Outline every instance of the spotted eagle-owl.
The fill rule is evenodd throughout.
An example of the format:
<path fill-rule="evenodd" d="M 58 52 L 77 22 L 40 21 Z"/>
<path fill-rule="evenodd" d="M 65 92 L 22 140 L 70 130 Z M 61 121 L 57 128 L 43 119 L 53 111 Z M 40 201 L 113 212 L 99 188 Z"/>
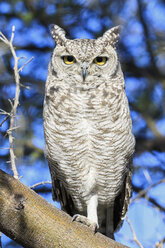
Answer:
<path fill-rule="evenodd" d="M 125 92 L 125 85 L 124 80 L 116 50 L 116 46 L 119 36 L 119 27 L 115 27 L 105 32 L 103 36 L 97 39 L 77 39 L 73 40 L 65 38 L 65 31 L 56 25 L 53 25 L 51 29 L 52 36 L 56 43 L 56 47 L 53 52 L 49 66 L 45 92 L 44 109 L 44 130 L 46 146 L 46 156 L 48 160 L 52 181 L 53 195 L 53 199 L 60 202 L 63 210 L 70 214 L 77 221 L 84 222 L 92 228 L 96 228 L 104 234 L 112 238 L 114 233 L 122 223 L 128 208 L 129 202 L 131 195 L 131 165 L 135 142 L 132 132 L 132 126 L 127 98 Z"/>

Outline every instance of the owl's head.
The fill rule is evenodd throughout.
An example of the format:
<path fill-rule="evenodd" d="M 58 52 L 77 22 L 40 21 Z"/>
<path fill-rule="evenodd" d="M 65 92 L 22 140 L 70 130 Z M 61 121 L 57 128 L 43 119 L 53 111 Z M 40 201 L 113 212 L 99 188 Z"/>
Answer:
<path fill-rule="evenodd" d="M 56 47 L 53 53 L 52 58 L 52 64 L 55 72 L 60 74 L 70 82 L 79 83 L 85 85 L 90 85 L 92 88 L 104 81 L 110 79 L 111 76 L 115 75 L 119 64 L 117 55 L 116 50 L 116 44 L 119 38 L 119 26 L 110 29 L 103 34 L 103 36 L 96 39 L 76 39 L 72 40 L 66 38 L 65 33 L 63 29 L 56 25 L 51 25 L 51 33 L 53 38 L 56 43 Z"/>

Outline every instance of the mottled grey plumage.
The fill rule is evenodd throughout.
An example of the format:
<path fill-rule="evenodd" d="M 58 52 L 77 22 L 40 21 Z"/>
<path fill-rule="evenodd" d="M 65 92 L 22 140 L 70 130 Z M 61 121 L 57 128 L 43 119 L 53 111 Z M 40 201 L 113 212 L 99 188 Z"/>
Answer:
<path fill-rule="evenodd" d="M 46 147 L 46 153 L 52 178 L 53 198 L 61 203 L 62 209 L 72 215 L 78 214 L 87 216 L 86 222 L 99 225 L 99 231 L 113 238 L 113 233 L 121 224 L 127 211 L 131 194 L 131 165 L 135 142 L 132 132 L 132 126 L 127 98 L 124 89 L 125 87 L 123 75 L 115 48 L 116 43 L 119 37 L 119 28 L 115 27 L 109 30 L 101 37 L 95 40 L 85 39 L 70 40 L 66 38 L 64 30 L 54 24 L 51 30 L 52 36 L 56 43 L 56 47 L 53 52 L 49 66 L 45 91 L 44 110 L 44 127 Z M 77 220 L 83 220 L 83 217 L 76 215 Z M 101 60 L 105 64 L 99 64 Z"/>

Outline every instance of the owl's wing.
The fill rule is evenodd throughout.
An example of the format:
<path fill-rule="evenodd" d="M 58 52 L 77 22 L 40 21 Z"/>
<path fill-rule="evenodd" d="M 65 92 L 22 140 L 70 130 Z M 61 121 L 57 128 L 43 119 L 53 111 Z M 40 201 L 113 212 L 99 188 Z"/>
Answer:
<path fill-rule="evenodd" d="M 123 186 L 119 194 L 115 199 L 113 207 L 112 205 L 111 205 L 107 207 L 106 211 L 102 214 L 100 212 L 101 220 L 100 232 L 109 237 L 113 239 L 114 239 L 114 232 L 118 230 L 121 227 L 127 212 L 129 204 L 129 201 L 132 194 L 132 182 L 131 184 L 132 178 L 132 172 L 130 168 L 129 168 L 124 180 Z"/>
<path fill-rule="evenodd" d="M 108 207 L 106 211 L 102 216 L 102 223 L 99 229 L 101 233 L 111 238 L 114 238 L 113 233 L 119 229 L 121 227 L 127 212 L 129 204 L 129 201 L 131 197 L 132 193 L 132 173 L 131 168 L 129 168 L 124 181 L 123 186 L 119 194 L 115 199 L 113 209 L 112 206 Z M 51 161 L 51 159 L 47 158 L 48 160 L 49 167 L 52 180 L 52 194 L 53 200 L 60 202 L 62 210 L 63 210 L 72 216 L 77 213 L 72 199 L 67 190 L 60 180 L 57 178 L 55 167 L 58 167 L 58 163 Z"/>
<path fill-rule="evenodd" d="M 114 205 L 114 223 L 113 221 L 114 227 L 114 231 L 117 231 L 122 225 L 129 207 L 129 202 L 132 195 L 132 172 L 133 171 L 129 170 L 125 178 L 125 179 L 122 190 L 118 196 L 116 197 Z"/>
<path fill-rule="evenodd" d="M 52 182 L 52 197 L 54 201 L 56 201 L 60 202 L 62 210 L 63 210 L 69 214 L 69 215 L 73 216 L 76 212 L 75 207 L 73 201 L 71 197 L 68 193 L 61 181 L 57 178 L 56 173 L 55 167 L 58 167 L 58 163 L 53 162 L 48 158 L 47 157 L 49 166 Z"/>

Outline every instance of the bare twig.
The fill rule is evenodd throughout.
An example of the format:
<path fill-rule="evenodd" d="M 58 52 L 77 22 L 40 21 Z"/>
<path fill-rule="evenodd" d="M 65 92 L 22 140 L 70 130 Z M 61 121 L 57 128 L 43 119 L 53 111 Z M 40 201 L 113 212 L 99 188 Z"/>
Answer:
<path fill-rule="evenodd" d="M 0 128 L 2 126 L 5 121 L 9 118 L 9 116 L 8 114 L 0 124 Z"/>
<path fill-rule="evenodd" d="M 6 44 L 8 45 L 9 42 L 5 36 L 4 36 L 2 32 L 0 32 L 0 40 L 1 40 Z"/>
<path fill-rule="evenodd" d="M 31 59 L 24 64 L 21 68 L 18 68 L 18 62 L 20 58 L 16 55 L 15 49 L 13 45 L 13 41 L 15 33 L 15 26 L 12 27 L 12 33 L 11 38 L 9 41 L 0 31 L 0 40 L 1 40 L 6 44 L 9 46 L 11 52 L 14 59 L 14 69 L 13 67 L 14 73 L 15 83 L 16 85 L 14 101 L 9 100 L 11 105 L 11 110 L 10 114 L 8 113 L 6 113 L 7 115 L 3 122 L 0 124 L 2 125 L 6 119 L 10 116 L 10 123 L 9 128 L 7 131 L 7 133 L 9 137 L 10 151 L 10 155 L 11 165 L 14 175 L 14 177 L 18 179 L 18 172 L 16 166 L 14 150 L 14 143 L 13 130 L 14 130 L 18 127 L 15 127 L 15 119 L 19 103 L 20 89 L 20 78 L 19 71 L 22 71 L 23 67 L 31 61 L 33 59 Z M 5 111 L 1 112 L 4 113 L 5 113 Z"/>
<path fill-rule="evenodd" d="M 14 146 L 13 141 L 13 137 L 12 132 L 14 127 L 16 112 L 17 112 L 17 108 L 19 104 L 20 86 L 20 77 L 18 71 L 18 58 L 16 54 L 15 50 L 13 46 L 13 42 L 15 29 L 15 26 L 13 26 L 12 29 L 12 33 L 10 41 L 8 44 L 10 48 L 12 54 L 14 58 L 14 74 L 16 86 L 14 102 L 13 107 L 10 114 L 10 124 L 9 128 L 7 132 L 9 137 L 10 149 L 10 154 L 11 164 L 14 175 L 14 177 L 18 179 L 18 174 L 15 161 Z"/>
<path fill-rule="evenodd" d="M 165 243 L 165 239 L 164 237 L 161 241 L 157 242 L 156 243 L 155 248 L 163 248 L 163 244 Z"/>
<path fill-rule="evenodd" d="M 147 181 L 150 185 L 152 184 L 152 180 L 150 175 L 147 169 L 144 168 L 143 171 L 143 173 Z"/>
<path fill-rule="evenodd" d="M 154 207 L 159 210 L 165 212 L 165 207 L 158 203 L 154 198 L 150 197 L 147 196 L 149 195 L 145 195 L 145 199 L 153 205 L 153 207 Z"/>
<path fill-rule="evenodd" d="M 140 191 L 137 196 L 132 199 L 130 203 L 130 204 L 139 199 L 142 197 L 144 197 L 148 192 L 149 191 L 154 187 L 155 187 L 160 184 L 163 183 L 165 183 L 165 178 L 163 179 L 162 179 L 159 181 L 151 185 L 147 188 L 143 190 Z"/>
<path fill-rule="evenodd" d="M 20 84 L 20 86 L 29 90 L 31 88 L 28 86 L 26 86 L 22 84 Z"/>
<path fill-rule="evenodd" d="M 144 117 L 146 121 L 148 126 L 157 138 L 163 138 L 163 136 L 159 131 L 155 124 L 154 120 L 149 116 L 144 116 Z"/>
<path fill-rule="evenodd" d="M 0 115 L 9 115 L 11 114 L 1 109 L 0 110 Z"/>
<path fill-rule="evenodd" d="M 23 68 L 30 62 L 35 58 L 33 57 L 31 57 L 23 66 L 19 68 L 18 73 L 20 70 L 21 72 Z"/>
<path fill-rule="evenodd" d="M 51 181 L 42 181 L 44 182 L 40 182 L 35 184 L 29 187 L 32 189 L 34 189 L 34 188 L 39 186 L 42 185 L 47 184 L 51 184 Z"/>
<path fill-rule="evenodd" d="M 126 220 L 131 230 L 133 236 L 133 240 L 140 248 L 144 248 L 137 238 L 133 228 L 129 219 L 128 218 L 127 216 L 126 219 Z"/>

